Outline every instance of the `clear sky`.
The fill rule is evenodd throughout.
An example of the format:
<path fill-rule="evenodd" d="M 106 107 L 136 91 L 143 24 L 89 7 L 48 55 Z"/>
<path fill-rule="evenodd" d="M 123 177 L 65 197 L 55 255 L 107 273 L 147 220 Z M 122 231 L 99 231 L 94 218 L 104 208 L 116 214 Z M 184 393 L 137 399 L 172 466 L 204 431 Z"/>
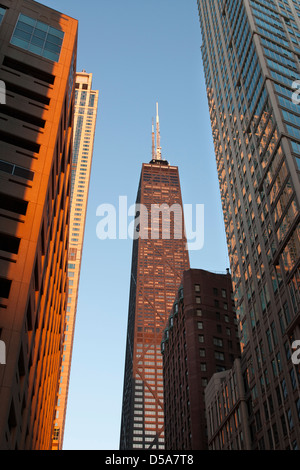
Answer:
<path fill-rule="evenodd" d="M 96 228 L 100 218 L 96 216 L 97 207 L 102 204 L 113 204 L 118 210 L 119 196 L 128 196 L 128 206 L 134 205 L 142 163 L 151 161 L 151 127 L 157 100 L 159 104 L 162 156 L 172 164 L 179 167 L 183 204 L 205 204 L 204 245 L 202 249 L 190 253 L 191 267 L 223 272 L 229 267 L 224 227 L 201 57 L 201 37 L 196 0 L 59 0 L 41 0 L 44 4 L 79 20 L 79 34 L 77 70 L 93 73 L 93 88 L 99 90 L 99 104 L 82 265 L 64 445 L 64 449 L 105 450 L 117 450 L 119 445 L 120 422 L 122 398 L 132 246 L 132 240 L 99 240 L 96 235 Z"/>

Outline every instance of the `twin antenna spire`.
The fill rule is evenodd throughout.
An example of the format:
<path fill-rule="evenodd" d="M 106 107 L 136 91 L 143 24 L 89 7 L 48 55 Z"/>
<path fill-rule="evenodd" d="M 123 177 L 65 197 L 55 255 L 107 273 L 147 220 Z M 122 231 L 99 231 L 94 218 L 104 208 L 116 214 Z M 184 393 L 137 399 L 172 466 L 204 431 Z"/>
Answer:
<path fill-rule="evenodd" d="M 155 144 L 154 123 L 152 118 L 152 160 L 162 160 L 161 155 L 160 136 L 159 116 L 158 113 L 158 103 L 156 103 L 156 147 Z"/>

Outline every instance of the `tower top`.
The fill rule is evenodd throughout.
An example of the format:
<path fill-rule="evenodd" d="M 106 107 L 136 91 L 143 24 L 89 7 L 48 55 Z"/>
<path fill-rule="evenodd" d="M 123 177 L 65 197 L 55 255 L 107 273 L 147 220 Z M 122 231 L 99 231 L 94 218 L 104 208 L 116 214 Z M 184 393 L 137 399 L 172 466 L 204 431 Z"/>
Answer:
<path fill-rule="evenodd" d="M 154 126 L 153 117 L 152 119 L 152 160 L 155 160 L 156 156 L 155 147 L 155 137 Z"/>
<path fill-rule="evenodd" d="M 160 137 L 160 126 L 159 122 L 158 105 L 158 101 L 156 104 L 156 158 L 157 160 L 161 160 L 161 154 Z"/>
<path fill-rule="evenodd" d="M 154 121 L 152 118 L 152 158 L 151 163 L 158 163 L 166 165 L 168 165 L 168 162 L 162 159 L 160 141 L 160 126 L 159 119 L 158 106 L 158 102 L 156 102 L 156 140 L 155 138 Z"/>

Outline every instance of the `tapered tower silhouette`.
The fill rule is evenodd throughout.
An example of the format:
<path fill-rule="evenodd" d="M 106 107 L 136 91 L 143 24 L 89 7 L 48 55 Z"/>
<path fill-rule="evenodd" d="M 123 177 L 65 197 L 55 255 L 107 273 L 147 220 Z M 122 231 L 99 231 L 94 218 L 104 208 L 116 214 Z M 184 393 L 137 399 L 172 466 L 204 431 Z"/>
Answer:
<path fill-rule="evenodd" d="M 162 158 L 160 142 L 160 130 L 157 104 L 156 123 L 156 149 L 155 145 L 154 126 L 152 122 L 152 158 L 149 164 L 143 163 L 136 201 L 136 224 L 133 245 L 126 353 L 120 444 L 120 449 L 155 449 L 164 448 L 163 369 L 161 351 L 161 341 L 164 329 L 181 282 L 183 271 L 189 268 L 189 259 L 184 229 L 184 222 L 178 168 Z"/>

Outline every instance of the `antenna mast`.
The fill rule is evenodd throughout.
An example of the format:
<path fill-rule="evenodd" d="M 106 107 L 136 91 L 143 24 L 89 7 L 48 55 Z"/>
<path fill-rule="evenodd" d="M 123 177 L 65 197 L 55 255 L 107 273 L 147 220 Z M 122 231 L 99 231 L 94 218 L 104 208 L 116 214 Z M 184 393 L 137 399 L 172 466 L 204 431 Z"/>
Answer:
<path fill-rule="evenodd" d="M 156 159 L 155 158 L 155 142 L 154 127 L 154 121 L 152 118 L 152 160 Z"/>
<path fill-rule="evenodd" d="M 161 160 L 161 155 L 160 138 L 160 129 L 159 122 L 158 107 L 158 103 L 156 103 L 156 158 L 157 160 Z"/>

